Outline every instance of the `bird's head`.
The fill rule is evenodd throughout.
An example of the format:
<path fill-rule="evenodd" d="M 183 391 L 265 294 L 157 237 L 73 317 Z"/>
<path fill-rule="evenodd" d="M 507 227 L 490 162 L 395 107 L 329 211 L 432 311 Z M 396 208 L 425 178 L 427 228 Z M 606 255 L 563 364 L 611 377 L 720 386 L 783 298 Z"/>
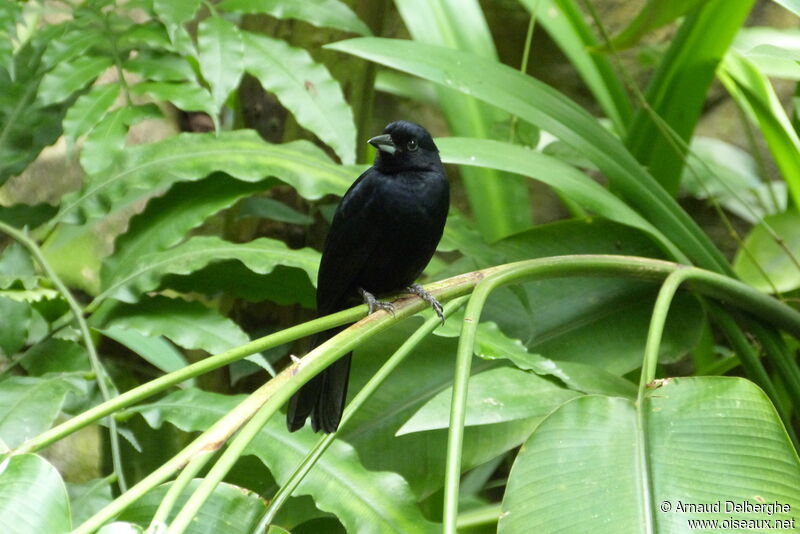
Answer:
<path fill-rule="evenodd" d="M 430 170 L 441 168 L 441 162 L 438 154 L 438 150 L 429 132 L 420 125 L 406 121 L 395 121 L 386 126 L 382 135 L 371 138 L 368 142 L 377 149 L 375 164 L 377 168 L 385 172 L 395 172 L 405 170 Z"/>

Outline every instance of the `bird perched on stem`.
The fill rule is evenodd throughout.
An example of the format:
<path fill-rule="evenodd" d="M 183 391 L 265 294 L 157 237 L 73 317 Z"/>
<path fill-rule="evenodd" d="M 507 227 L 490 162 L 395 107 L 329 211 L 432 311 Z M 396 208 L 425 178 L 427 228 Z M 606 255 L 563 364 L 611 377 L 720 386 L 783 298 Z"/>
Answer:
<path fill-rule="evenodd" d="M 436 147 L 428 131 L 420 125 L 405 121 L 396 121 L 386 127 L 383 134 L 367 141 L 377 149 L 374 165 L 357 179 L 345 194 L 335 213 L 322 255 L 317 284 L 317 314 L 322 316 L 346 309 L 363 301 L 372 313 L 377 310 L 393 311 L 392 303 L 378 301 L 377 297 L 405 291 L 417 295 L 429 303 L 444 321 L 441 305 L 415 281 L 429 262 L 441 238 L 449 207 L 449 184 Z M 302 387 L 291 399 L 287 415 L 287 425 L 290 431 L 299 430 L 310 414 L 313 431 L 332 433 L 338 428 L 346 398 L 351 356 L 348 352 Z M 341 327 L 319 333 L 314 340 L 314 347 L 319 345 L 340 331 Z"/>

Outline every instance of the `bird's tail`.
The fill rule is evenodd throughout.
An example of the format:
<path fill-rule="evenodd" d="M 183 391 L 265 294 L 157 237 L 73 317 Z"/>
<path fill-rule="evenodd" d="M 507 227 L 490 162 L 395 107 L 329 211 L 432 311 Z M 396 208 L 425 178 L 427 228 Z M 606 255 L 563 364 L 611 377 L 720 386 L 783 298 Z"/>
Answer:
<path fill-rule="evenodd" d="M 347 353 L 325 369 L 302 387 L 291 399 L 288 406 L 287 419 L 287 427 L 291 433 L 303 427 L 307 418 L 311 416 L 312 429 L 316 432 L 321 429 L 324 433 L 331 433 L 336 431 L 339 425 L 344 408 L 347 391 L 352 353 Z M 314 340 L 313 347 L 317 347 L 341 331 L 341 327 L 319 333 Z"/>

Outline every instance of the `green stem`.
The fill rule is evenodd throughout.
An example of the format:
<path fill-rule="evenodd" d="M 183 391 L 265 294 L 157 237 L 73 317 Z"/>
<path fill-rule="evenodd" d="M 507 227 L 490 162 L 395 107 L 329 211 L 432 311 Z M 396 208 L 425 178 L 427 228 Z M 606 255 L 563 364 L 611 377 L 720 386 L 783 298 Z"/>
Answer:
<path fill-rule="evenodd" d="M 414 297 L 404 300 L 405 306 L 396 304 L 394 317 L 385 314 L 373 314 L 313 350 L 302 359 L 293 370 L 285 370 L 271 380 L 268 384 L 274 384 L 273 394 L 246 425 L 241 429 L 196 489 L 169 527 L 166 534 L 183 534 L 204 503 L 242 455 L 249 444 L 284 403 L 306 382 L 340 357 L 354 349 L 358 344 L 384 330 L 397 320 L 411 315 L 426 305 L 422 300 Z M 413 308 L 408 303 L 416 304 Z"/>
<path fill-rule="evenodd" d="M 324 330 L 350 322 L 364 315 L 366 307 L 361 306 L 292 327 L 198 362 L 133 389 L 95 407 L 29 440 L 13 451 L 16 454 L 37 451 L 117 410 L 124 408 L 191 378 L 218 368 L 257 352 L 292 341 L 318 331 Z M 469 293 L 478 281 L 492 274 L 525 265 L 539 270 L 541 278 L 547 277 L 590 276 L 632 277 L 653 281 L 661 281 L 673 271 L 686 266 L 664 261 L 626 256 L 592 255 L 571 255 L 538 259 L 498 266 L 457 276 L 428 286 L 428 290 L 434 292 L 442 302 Z M 692 283 L 692 288 L 705 295 L 719 299 L 772 323 L 800 339 L 800 312 L 732 278 L 700 269 L 695 270 L 701 273 Z M 414 299 L 409 303 L 407 299 L 401 301 L 401 307 L 415 313 L 425 307 Z"/>
<path fill-rule="evenodd" d="M 92 366 L 102 398 L 107 402 L 112 398 L 107 383 L 108 378 L 94 346 L 88 326 L 84 318 L 84 312 L 69 290 L 48 262 L 38 245 L 24 232 L 0 221 L 0 231 L 10 236 L 25 247 L 34 258 L 62 296 L 66 301 L 78 326 Z M 113 468 L 115 473 L 120 491 L 124 492 L 127 488 L 125 481 L 122 465 L 116 421 L 110 416 L 107 420 L 109 431 L 109 440 L 111 451 Z"/>
<path fill-rule="evenodd" d="M 271 396 L 275 387 L 273 381 L 269 381 L 245 399 L 235 408 L 229 412 L 177 454 L 150 474 L 103 508 L 74 530 L 70 534 L 88 534 L 92 533 L 158 485 L 164 482 L 174 473 L 194 460 L 198 455 L 204 456 L 219 449 L 223 443 L 251 417 Z M 288 371 L 296 366 L 292 365 Z"/>
<path fill-rule="evenodd" d="M 274 519 L 281 507 L 334 440 L 339 431 L 346 426 L 351 417 L 355 414 L 405 358 L 410 354 L 412 350 L 440 324 L 437 316 L 433 315 L 413 334 L 404 342 L 358 393 L 346 408 L 337 432 L 322 437 L 289 477 L 272 499 L 270 506 L 261 518 L 257 527 L 253 530 L 253 534 L 258 534 L 264 532 Z M 466 301 L 467 297 L 460 297 L 444 305 L 444 314 L 447 318 Z"/>
<path fill-rule="evenodd" d="M 165 496 L 159 505 L 147 529 L 146 534 L 154 534 L 163 532 L 166 527 L 167 520 L 178 499 L 195 476 L 207 463 L 212 457 L 215 451 L 202 451 L 191 460 L 183 469 L 180 474 L 171 485 Z"/>
<path fill-rule="evenodd" d="M 526 73 L 529 60 L 530 50 L 534 33 L 537 12 L 539 2 L 537 0 L 536 5 L 531 9 L 529 23 L 527 30 L 520 68 L 520 72 L 524 74 Z M 514 142 L 516 126 L 519 118 L 514 114 L 511 118 L 510 126 L 509 141 L 511 143 Z"/>

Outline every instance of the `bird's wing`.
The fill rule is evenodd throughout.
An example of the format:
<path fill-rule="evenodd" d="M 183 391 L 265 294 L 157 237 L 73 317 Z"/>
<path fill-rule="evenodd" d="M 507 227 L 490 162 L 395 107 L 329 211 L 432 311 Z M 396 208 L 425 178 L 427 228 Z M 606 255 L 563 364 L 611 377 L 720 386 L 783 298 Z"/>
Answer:
<path fill-rule="evenodd" d="M 357 289 L 357 279 L 360 272 L 379 243 L 380 234 L 375 227 L 375 216 L 371 213 L 376 210 L 376 198 L 375 191 L 378 177 L 374 169 L 370 168 L 357 179 L 344 196 L 334 216 L 326 242 L 319 270 L 317 290 L 317 311 L 320 315 L 334 312 L 345 308 Z"/>

